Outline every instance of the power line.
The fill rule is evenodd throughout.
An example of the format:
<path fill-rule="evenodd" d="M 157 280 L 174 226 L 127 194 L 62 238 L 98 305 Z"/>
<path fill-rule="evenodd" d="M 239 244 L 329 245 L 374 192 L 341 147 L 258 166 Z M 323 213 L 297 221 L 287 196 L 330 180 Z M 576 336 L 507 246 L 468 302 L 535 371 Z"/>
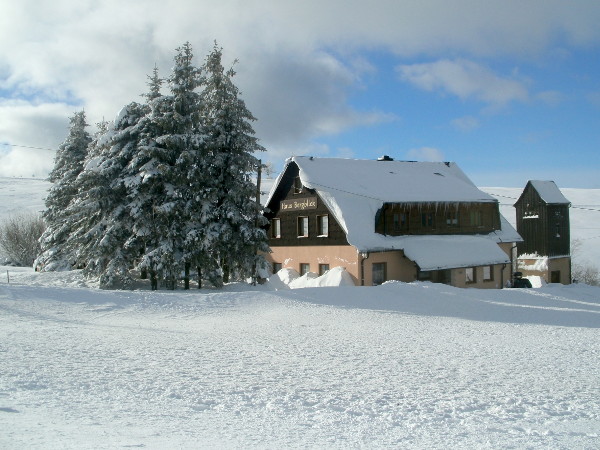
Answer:
<path fill-rule="evenodd" d="M 13 147 L 22 148 L 33 149 L 46 150 L 53 151 L 57 151 L 57 149 L 48 148 L 32 146 L 21 145 L 5 143 L 0 143 L 1 145 Z"/>

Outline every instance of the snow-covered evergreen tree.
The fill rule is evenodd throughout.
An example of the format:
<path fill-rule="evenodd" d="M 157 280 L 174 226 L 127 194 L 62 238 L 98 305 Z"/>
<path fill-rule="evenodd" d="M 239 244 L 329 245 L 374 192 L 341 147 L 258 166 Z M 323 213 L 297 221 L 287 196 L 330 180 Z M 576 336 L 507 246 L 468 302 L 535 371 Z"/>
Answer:
<path fill-rule="evenodd" d="M 131 280 L 129 273 L 140 251 L 130 238 L 133 222 L 127 203 L 127 167 L 138 151 L 139 131 L 139 124 L 150 109 L 146 106 L 133 102 L 122 109 L 113 123 L 90 145 L 90 153 L 85 163 L 84 169 L 77 180 L 79 190 L 76 202 L 70 204 L 71 216 L 76 219 L 77 226 L 69 241 L 77 250 L 78 259 L 85 268 L 85 274 L 99 277 L 101 286 L 105 288 L 127 286 Z"/>
<path fill-rule="evenodd" d="M 208 56 L 204 68 L 206 76 L 206 85 L 202 94 L 202 121 L 206 135 L 205 147 L 208 153 L 205 164 L 208 184 L 205 188 L 207 203 L 211 206 L 202 210 L 202 221 L 205 229 L 203 247 L 212 253 L 220 265 L 223 275 L 223 281 L 227 281 L 231 273 L 241 278 L 255 275 L 256 265 L 261 262 L 256 251 L 267 251 L 266 236 L 263 228 L 264 222 L 260 206 L 255 200 L 257 187 L 252 178 L 261 164 L 253 153 L 265 150 L 259 143 L 251 124 L 256 120 L 247 108 L 240 96 L 240 92 L 233 82 L 235 72 L 232 67 L 226 72 L 222 64 L 222 51 L 216 44 Z"/>
<path fill-rule="evenodd" d="M 86 129 L 87 125 L 84 111 L 74 113 L 70 120 L 70 124 L 68 136 L 58 149 L 55 159 L 55 165 L 49 176 L 49 180 L 53 184 L 45 201 L 46 209 L 43 216 L 47 226 L 46 230 L 40 239 L 42 252 L 34 263 L 35 267 L 42 271 L 69 270 L 75 262 L 75 256 L 67 248 L 65 244 L 72 230 L 72 224 L 67 214 L 68 206 L 76 196 L 77 192 L 76 180 L 83 168 L 83 164 L 91 138 Z"/>
<path fill-rule="evenodd" d="M 167 287 L 174 288 L 176 279 L 185 269 L 188 262 L 185 251 L 187 223 L 186 206 L 193 196 L 189 181 L 189 172 L 194 170 L 201 157 L 203 138 L 199 121 L 200 97 L 196 90 L 201 86 L 202 80 L 199 69 L 193 65 L 193 55 L 191 45 L 187 43 L 178 49 L 173 70 L 168 80 L 171 95 L 158 95 L 156 71 L 150 83 L 150 113 L 145 120 L 137 158 L 132 162 L 133 176 L 128 194 L 132 203 L 137 237 L 145 236 L 145 243 L 140 268 L 150 270 L 150 275 L 165 280 Z"/>

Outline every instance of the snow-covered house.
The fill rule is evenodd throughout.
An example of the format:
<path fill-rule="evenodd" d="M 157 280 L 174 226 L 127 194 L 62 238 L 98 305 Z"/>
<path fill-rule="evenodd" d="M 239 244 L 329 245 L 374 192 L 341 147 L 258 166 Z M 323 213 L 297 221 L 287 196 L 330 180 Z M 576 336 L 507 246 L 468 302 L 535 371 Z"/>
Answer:
<path fill-rule="evenodd" d="M 526 276 L 531 275 L 540 276 L 547 282 L 569 284 L 571 279 L 570 231 L 569 208 L 570 204 L 553 181 L 529 180 L 526 185 L 521 195 L 515 204 L 517 230 L 524 240 L 518 244 L 518 269 Z"/>
<path fill-rule="evenodd" d="M 374 285 L 389 280 L 411 281 L 426 280 L 462 287 L 500 288 L 510 279 L 512 247 L 522 239 L 500 214 L 497 200 L 477 188 L 455 163 L 395 161 L 387 157 L 376 160 L 361 160 L 330 158 L 292 157 L 287 160 L 268 197 L 266 217 L 270 220 L 269 244 L 272 251 L 267 257 L 276 272 L 282 268 L 293 268 L 302 274 L 309 272 L 322 274 L 335 266 L 343 266 L 352 277 L 356 285 Z"/>

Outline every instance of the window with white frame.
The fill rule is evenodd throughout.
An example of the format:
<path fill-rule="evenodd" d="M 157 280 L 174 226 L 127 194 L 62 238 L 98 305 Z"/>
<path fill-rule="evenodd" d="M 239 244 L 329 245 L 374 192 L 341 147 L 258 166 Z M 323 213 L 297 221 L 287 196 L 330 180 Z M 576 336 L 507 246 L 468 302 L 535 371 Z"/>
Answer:
<path fill-rule="evenodd" d="M 325 274 L 326 272 L 330 270 L 330 265 L 328 264 L 319 264 L 319 276 L 321 276 Z"/>
<path fill-rule="evenodd" d="M 387 265 L 384 261 L 380 263 L 372 263 L 372 285 L 378 285 L 383 284 L 387 279 Z"/>
<path fill-rule="evenodd" d="M 328 227 L 328 215 L 319 215 L 321 216 L 317 216 L 318 236 L 321 237 L 327 237 L 329 232 Z"/>
<path fill-rule="evenodd" d="M 297 236 L 300 237 L 308 237 L 308 226 L 309 222 L 307 216 L 300 216 L 298 217 L 297 228 Z"/>
<path fill-rule="evenodd" d="M 484 266 L 483 269 L 483 280 L 486 281 L 493 281 L 493 266 Z"/>
<path fill-rule="evenodd" d="M 465 280 L 467 284 L 471 284 L 476 282 L 476 271 L 475 267 L 469 267 L 465 269 Z"/>
<path fill-rule="evenodd" d="M 300 267 L 299 265 L 300 270 L 300 274 L 301 276 L 306 274 L 306 273 L 310 272 L 310 264 L 308 263 L 300 263 Z"/>
<path fill-rule="evenodd" d="M 271 220 L 271 237 L 274 238 L 281 238 L 281 225 L 280 220 L 279 218 L 275 218 Z"/>

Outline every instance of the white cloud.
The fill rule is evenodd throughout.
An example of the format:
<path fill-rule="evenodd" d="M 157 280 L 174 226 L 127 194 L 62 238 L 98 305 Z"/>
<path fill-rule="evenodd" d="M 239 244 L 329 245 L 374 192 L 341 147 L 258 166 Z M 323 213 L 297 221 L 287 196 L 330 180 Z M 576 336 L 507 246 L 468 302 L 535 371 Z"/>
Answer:
<path fill-rule="evenodd" d="M 5 150 L 5 146 L 0 145 L 0 176 L 5 177 L 22 177 L 45 178 L 53 166 L 55 153 L 47 150 L 42 150 L 38 149 L 14 147 L 7 151 Z"/>
<path fill-rule="evenodd" d="M 28 103 L 32 111 L 53 104 L 55 129 L 50 132 L 49 116 L 22 113 L 23 104 L 3 102 L 0 113 L 0 142 L 17 141 L 31 135 L 23 144 L 36 144 L 41 136 L 51 136 L 55 146 L 67 133 L 62 124 L 73 111 L 84 107 L 92 124 L 104 118 L 111 119 L 124 104 L 137 99 L 146 90 L 145 79 L 156 62 L 163 77 L 169 73 L 175 48 L 189 39 L 200 63 L 215 39 L 223 46 L 226 59 L 240 58 L 238 84 L 251 111 L 257 116 L 256 133 L 270 150 L 300 148 L 318 136 L 393 119 L 386 111 L 359 111 L 349 105 L 348 93 L 361 86 L 361 77 L 376 72 L 372 63 L 360 55 L 366 49 L 406 56 L 434 57 L 447 54 L 491 57 L 516 54 L 528 59 L 537 56 L 540 50 L 555 48 L 557 40 L 575 45 L 592 45 L 600 43 L 600 3 L 582 0 L 577 8 L 562 0 L 475 3 L 471 0 L 456 0 L 450 8 L 445 0 L 424 0 L 419 2 L 339 0 L 281 0 L 276 2 L 225 0 L 218 2 L 203 0 L 130 0 L 126 2 L 114 0 L 56 0 L 52 2 L 22 0 L 3 3 L 0 18 L 0 96 Z M 405 66 L 407 80 L 419 86 L 496 105 L 527 98 L 527 88 L 517 78 L 498 76 L 485 68 L 461 59 L 424 65 Z"/>
<path fill-rule="evenodd" d="M 422 147 L 409 150 L 406 154 L 407 155 L 407 159 L 412 160 L 422 161 L 437 162 L 444 161 L 444 156 L 442 152 L 438 149 L 430 147 Z"/>
<path fill-rule="evenodd" d="M 479 119 L 475 117 L 471 116 L 466 116 L 458 118 L 451 121 L 452 125 L 459 130 L 466 132 L 471 131 L 479 127 L 480 125 Z"/>
<path fill-rule="evenodd" d="M 424 90 L 431 91 L 440 91 L 457 96 L 464 100 L 473 99 L 497 106 L 501 106 L 512 101 L 524 101 L 528 99 L 528 91 L 522 82 L 513 79 L 500 77 L 487 68 L 479 64 L 462 59 L 458 60 L 448 60 L 444 59 L 432 63 L 401 65 L 396 68 L 401 79 L 411 83 Z"/>

